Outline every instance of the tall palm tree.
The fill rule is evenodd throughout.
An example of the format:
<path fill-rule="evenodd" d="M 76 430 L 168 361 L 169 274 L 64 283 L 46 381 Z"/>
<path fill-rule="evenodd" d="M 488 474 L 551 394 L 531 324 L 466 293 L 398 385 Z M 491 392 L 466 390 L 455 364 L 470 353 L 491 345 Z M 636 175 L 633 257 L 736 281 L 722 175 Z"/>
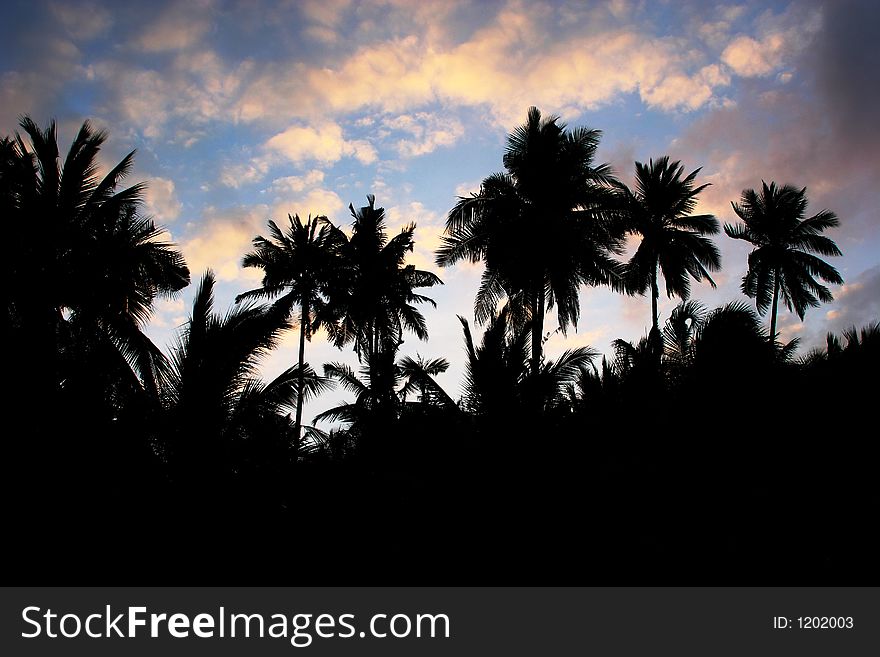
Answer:
<path fill-rule="evenodd" d="M 140 213 L 145 185 L 141 183 L 119 190 L 120 181 L 131 171 L 135 151 L 130 152 L 103 177 L 99 176 L 98 154 L 108 135 L 84 121 L 61 165 L 54 121 L 43 131 L 27 116 L 19 123 L 29 139 L 29 144 L 17 132 L 14 140 L 5 140 L 0 175 L 11 245 L 5 265 L 12 291 L 7 314 L 25 340 L 52 367 L 66 367 L 55 372 L 63 388 L 75 390 L 77 377 L 86 376 L 106 367 L 116 372 L 111 378 L 130 391 L 145 390 L 154 396 L 167 365 L 162 355 L 143 332 L 157 297 L 174 295 L 189 283 L 189 272 L 177 247 L 162 240 L 162 229 Z M 62 361 L 51 362 L 58 355 Z"/>
<path fill-rule="evenodd" d="M 55 122 L 43 129 L 27 116 L 20 121 L 21 132 L 0 144 L 0 214 L 4 221 L 2 344 L 4 364 L 17 380 L 7 401 L 24 421 L 12 448 L 21 452 L 10 459 L 32 492 L 25 516 L 39 517 L 38 509 L 64 496 L 75 506 L 111 489 L 133 505 L 160 473 L 142 420 L 159 405 L 159 390 L 169 370 L 168 361 L 143 331 L 157 298 L 174 295 L 189 283 L 189 273 L 179 250 L 163 239 L 162 230 L 142 213 L 143 183 L 124 188 L 120 185 L 131 169 L 135 152 L 131 152 L 102 176 L 97 157 L 108 135 L 83 122 L 66 155 L 60 155 Z M 87 428 L 71 438 L 71 427 Z"/>
<path fill-rule="evenodd" d="M 332 285 L 338 264 L 340 248 L 344 242 L 344 235 L 323 216 L 309 217 L 305 223 L 296 215 L 288 215 L 289 225 L 283 232 L 272 219 L 268 222 L 269 237 L 258 236 L 253 240 L 254 250 L 243 257 L 243 266 L 262 269 L 264 273 L 261 287 L 239 295 L 236 300 L 281 297 L 276 304 L 290 315 L 295 305 L 300 307 L 300 328 L 298 362 L 299 375 L 296 414 L 295 442 L 298 450 L 301 433 L 306 365 L 305 360 L 305 343 L 321 325 L 325 318 L 328 298 L 333 294 Z"/>
<path fill-rule="evenodd" d="M 609 165 L 593 163 L 601 132 L 585 128 L 568 129 L 556 116 L 543 119 L 538 108 L 531 107 L 526 122 L 509 134 L 503 163 L 507 173 L 496 173 L 483 180 L 479 193 L 459 200 L 449 212 L 442 244 L 436 254 L 436 264 L 447 267 L 461 260 L 486 263 L 475 305 L 475 319 L 484 324 L 496 314 L 498 303 L 505 297 L 511 302 L 511 317 L 518 324 L 531 322 L 531 371 L 537 375 L 541 366 L 544 311 L 556 305 L 559 327 L 565 332 L 570 325 L 576 326 L 580 312 L 578 294 L 580 285 L 610 284 L 616 289 L 622 289 L 621 266 L 612 257 L 622 252 L 622 233 L 608 212 L 614 197 L 610 190 L 613 179 Z"/>
<path fill-rule="evenodd" d="M 367 195 L 368 205 L 357 209 L 349 206 L 353 221 L 350 239 L 341 233 L 343 242 L 339 248 L 342 260 L 336 270 L 336 291 L 331 302 L 331 312 L 337 321 L 327 327 L 332 340 L 339 348 L 353 341 L 358 357 L 375 366 L 379 363 L 378 353 L 394 348 L 403 340 L 404 330 L 412 331 L 421 341 L 428 338 L 426 321 L 415 304 L 427 303 L 436 307 L 433 300 L 413 290 L 443 283 L 434 273 L 417 269 L 414 265 L 406 264 L 406 255 L 413 250 L 415 224 L 406 225 L 399 234 L 389 239 L 386 232 L 384 208 L 375 208 L 375 196 Z"/>
<path fill-rule="evenodd" d="M 636 188 L 634 192 L 621 184 L 628 231 L 641 237 L 639 246 L 627 265 L 627 281 L 630 292 L 643 294 L 650 288 L 652 303 L 652 332 L 656 340 L 659 333 L 658 300 L 659 296 L 658 278 L 661 272 L 665 281 L 667 294 L 687 300 L 690 294 L 690 278 L 699 281 L 706 279 L 714 289 L 715 284 L 708 272 L 720 270 L 720 254 L 713 242 L 704 236 L 719 233 L 719 223 L 713 215 L 693 215 L 698 195 L 708 184 L 694 186 L 699 167 L 683 178 L 684 167 L 677 161 L 669 162 L 667 155 L 645 164 L 636 161 Z"/>
<path fill-rule="evenodd" d="M 831 239 L 821 233 L 840 224 L 834 212 L 825 210 L 805 219 L 807 203 L 806 188 L 799 189 L 789 184 L 780 188 L 772 181 L 769 186 L 763 180 L 761 193 L 749 188 L 743 191 L 740 203 L 730 203 L 743 224 L 725 224 L 724 229 L 728 236 L 746 241 L 755 246 L 748 259 L 748 270 L 742 281 L 742 290 L 748 297 L 756 299 L 757 310 L 763 315 L 771 307 L 770 338 L 775 341 L 776 333 L 778 300 L 780 293 L 789 311 L 794 311 L 802 321 L 807 308 L 832 301 L 833 297 L 829 289 L 817 281 L 817 277 L 828 283 L 843 285 L 843 280 L 836 269 L 817 256 L 841 256 L 841 251 Z"/>

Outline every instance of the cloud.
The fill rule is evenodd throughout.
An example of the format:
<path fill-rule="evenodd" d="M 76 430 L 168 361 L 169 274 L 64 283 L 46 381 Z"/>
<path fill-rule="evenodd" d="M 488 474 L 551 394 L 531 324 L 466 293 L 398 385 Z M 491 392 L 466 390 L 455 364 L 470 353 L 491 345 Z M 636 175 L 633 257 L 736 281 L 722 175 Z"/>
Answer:
<path fill-rule="evenodd" d="M 327 216 L 336 223 L 335 219 L 344 209 L 346 205 L 340 197 L 334 191 L 321 188 L 316 188 L 306 191 L 305 193 L 275 197 L 272 208 L 272 216 L 277 220 L 288 215 L 298 215 L 304 219 L 309 216 Z"/>
<path fill-rule="evenodd" d="M 704 67 L 695 75 L 691 76 L 683 74 L 672 74 L 665 77 L 656 85 L 642 90 L 642 97 L 650 105 L 666 110 L 682 109 L 696 110 L 714 101 L 716 89 L 728 86 L 731 78 L 716 63 Z"/>
<path fill-rule="evenodd" d="M 158 53 L 188 49 L 198 44 L 212 27 L 208 15 L 211 5 L 210 0 L 174 3 L 163 11 L 153 23 L 144 26 L 141 36 L 133 44 L 139 49 L 149 53 Z"/>
<path fill-rule="evenodd" d="M 386 117 L 383 121 L 383 125 L 391 131 L 408 133 L 412 138 L 400 139 L 396 141 L 395 147 L 401 157 L 408 158 L 428 154 L 440 147 L 450 146 L 457 142 L 464 134 L 464 128 L 461 122 L 454 116 L 433 114 L 426 112 L 420 112 L 413 114 L 403 114 L 393 117 Z"/>
<path fill-rule="evenodd" d="M 828 331 L 839 333 L 854 326 L 860 328 L 874 322 L 880 321 L 880 264 L 862 272 L 852 281 L 842 286 L 836 294 L 835 301 L 830 304 L 830 308 L 826 313 Z"/>
<path fill-rule="evenodd" d="M 392 236 L 398 234 L 402 228 L 411 223 L 416 223 L 416 230 L 414 234 L 414 249 L 407 259 L 407 264 L 412 264 L 423 270 L 433 271 L 437 269 L 434 263 L 434 253 L 440 245 L 440 238 L 446 221 L 437 213 L 425 207 L 421 202 L 412 201 L 407 203 L 398 204 L 388 207 L 386 211 L 388 236 Z"/>
<path fill-rule="evenodd" d="M 175 189 L 175 183 L 170 179 L 155 177 L 149 180 L 144 196 L 147 211 L 160 222 L 165 223 L 171 222 L 179 217 L 183 204 L 178 200 Z"/>
<path fill-rule="evenodd" d="M 53 116 L 52 109 L 66 84 L 83 78 L 85 74 L 81 66 L 82 53 L 74 43 L 66 38 L 49 35 L 42 35 L 35 47 L 31 41 L 28 48 L 22 49 L 21 56 L 28 59 L 21 69 L 0 69 L 0 134 L 7 135 L 18 129 L 19 115 L 29 115 L 39 123 L 45 123 Z M 37 46 L 37 52 L 31 52 Z"/>
<path fill-rule="evenodd" d="M 352 4 L 351 0 L 299 0 L 297 6 L 305 19 L 316 24 L 328 27 L 335 27 L 339 25 L 345 12 Z"/>
<path fill-rule="evenodd" d="M 176 328 L 182 326 L 187 320 L 187 312 L 186 305 L 182 297 L 178 297 L 170 298 L 164 297 L 156 300 L 153 306 L 153 315 L 151 319 L 151 326 L 157 328 L 163 329 Z"/>
<path fill-rule="evenodd" d="M 224 22 L 215 22 L 211 3 L 173 4 L 143 29 L 135 47 L 153 53 L 165 53 L 164 62 L 150 68 L 141 61 L 115 57 L 96 62 L 89 69 L 107 94 L 102 110 L 119 113 L 149 138 L 160 138 L 171 120 L 189 135 L 179 141 L 193 143 L 208 122 L 255 123 L 277 130 L 271 147 L 298 164 L 311 159 L 326 165 L 348 156 L 368 165 L 378 158 L 373 142 L 342 137 L 343 126 L 372 111 L 392 120 L 408 115 L 423 132 L 400 137 L 390 145 L 403 157 L 414 157 L 459 142 L 465 129 L 453 119 L 423 118 L 430 103 L 441 103 L 448 118 L 459 107 L 479 108 L 497 126 L 507 129 L 521 122 L 522 109 L 534 104 L 571 118 L 634 94 L 648 107 L 671 113 L 724 105 L 733 70 L 747 76 L 781 68 L 812 32 L 810 16 L 798 21 L 796 13 L 762 16 L 753 34 L 739 33 L 722 56 L 689 34 L 662 34 L 654 23 L 636 20 L 645 9 L 636 3 L 616 2 L 577 9 L 568 4 L 507 2 L 474 8 L 465 3 L 378 2 L 354 5 L 344 1 L 295 4 L 298 16 L 289 15 L 290 7 L 271 10 L 272 20 L 293 39 L 289 24 L 298 17 L 321 43 L 312 49 L 280 48 L 276 57 L 236 60 L 225 47 L 226 60 L 204 45 L 211 29 L 227 40 L 236 36 Z M 715 30 L 727 40 L 741 11 L 722 7 Z M 253 36 L 240 26 L 242 39 Z"/>
<path fill-rule="evenodd" d="M 324 173 L 319 170 L 312 170 L 303 176 L 288 176 L 274 179 L 268 191 L 276 195 L 288 193 L 299 193 L 308 188 L 312 188 L 322 183 L 324 179 Z"/>
<path fill-rule="evenodd" d="M 201 219 L 186 226 L 187 232 L 185 237 L 178 242 L 194 278 L 199 277 L 208 267 L 214 271 L 219 281 L 258 281 L 261 277 L 260 271 L 242 268 L 240 263 L 243 256 L 251 247 L 252 238 L 265 231 L 265 224 L 269 216 L 269 208 L 265 205 L 258 205 L 247 208 L 218 209 L 213 207 L 207 207 L 203 210 Z"/>
<path fill-rule="evenodd" d="M 722 61 L 730 67 L 737 75 L 749 77 L 754 76 L 765 76 L 777 69 L 782 62 L 783 48 L 785 44 L 783 36 L 777 33 L 769 36 L 761 42 L 747 36 L 740 36 L 733 40 L 725 49 L 721 56 Z"/>
<path fill-rule="evenodd" d="M 316 125 L 293 126 L 274 136 L 266 142 L 265 147 L 268 151 L 276 153 L 296 164 L 300 164 L 307 161 L 316 161 L 326 164 L 335 163 L 343 157 L 353 157 L 363 164 L 369 164 L 376 161 L 377 155 L 375 148 L 366 140 L 345 140 L 341 126 L 333 122 L 324 122 Z"/>
<path fill-rule="evenodd" d="M 325 175 L 321 170 L 313 169 L 301 176 L 287 176 L 274 179 L 265 193 L 272 195 L 271 215 L 277 221 L 289 215 L 298 215 L 302 218 L 320 216 L 326 216 L 338 224 L 337 217 L 347 206 L 335 191 L 324 187 Z"/>
<path fill-rule="evenodd" d="M 487 107 L 496 123 L 507 128 L 518 123 L 523 108 L 535 103 L 577 113 L 613 102 L 624 94 L 638 93 L 647 106 L 668 110 L 692 110 L 720 100 L 717 92 L 729 84 L 729 76 L 710 55 L 692 47 L 683 37 L 660 37 L 629 24 L 602 31 L 588 23 L 593 13 L 577 18 L 553 39 L 548 39 L 548 29 L 563 18 L 549 6 L 509 4 L 461 37 L 438 21 L 430 35 L 411 24 L 387 39 L 357 43 L 353 51 L 328 64 L 308 65 L 305 61 L 269 64 L 252 82 L 239 101 L 237 116 L 246 121 L 306 118 L 363 111 L 377 111 L 391 115 L 404 115 L 437 101 L 449 106 Z M 427 143 L 401 147 L 412 152 L 429 147 Z M 391 22 L 404 20 L 397 13 Z"/>
<path fill-rule="evenodd" d="M 61 24 L 68 35 L 72 38 L 78 40 L 91 40 L 106 32 L 113 23 L 112 15 L 107 9 L 91 2 L 75 5 L 68 3 L 53 2 L 48 5 L 51 13 Z"/>
<path fill-rule="evenodd" d="M 124 123 L 131 124 L 147 138 L 159 139 L 166 135 L 166 126 L 174 122 L 174 137 L 183 136 L 183 142 L 190 146 L 205 132 L 199 128 L 216 121 L 231 121 L 235 119 L 233 107 L 244 81 L 252 74 L 255 63 L 247 58 L 230 68 L 213 50 L 200 50 L 174 56 L 170 63 L 161 70 L 146 68 L 118 59 L 103 59 L 88 66 L 86 70 L 89 80 L 101 84 L 106 93 L 100 106 L 102 113 L 118 116 Z"/>
<path fill-rule="evenodd" d="M 828 207 L 841 217 L 841 227 L 828 234 L 845 250 L 867 236 L 876 234 L 878 223 L 876 208 L 880 202 L 880 192 L 875 183 L 880 174 L 880 162 L 875 155 L 880 145 L 872 108 L 880 101 L 880 90 L 873 80 L 869 62 L 880 64 L 880 45 L 875 40 L 857 38 L 859 26 L 880 19 L 880 6 L 854 3 L 830 3 L 824 6 L 822 28 L 814 33 L 808 47 L 789 62 L 798 82 L 781 86 L 768 78 L 745 81 L 735 107 L 716 108 L 687 127 L 675 142 L 673 156 L 703 167 L 703 175 L 714 184 L 701 195 L 702 207 L 718 214 L 722 221 L 734 219 L 728 202 L 739 199 L 742 189 L 759 187 L 762 180 L 806 186 L 811 214 Z"/>
<path fill-rule="evenodd" d="M 258 182 L 264 178 L 268 172 L 270 165 L 269 159 L 264 157 L 258 157 L 252 159 L 249 163 L 239 164 L 227 164 L 222 167 L 220 173 L 220 183 L 226 186 L 237 189 L 244 185 Z"/>
<path fill-rule="evenodd" d="M 880 22 L 880 4 L 869 0 L 841 0 L 824 5 L 823 29 L 804 57 L 804 66 L 814 73 L 826 120 L 831 122 L 837 135 L 846 141 L 841 147 L 850 152 L 852 159 L 858 161 L 864 154 L 875 162 L 877 157 L 870 157 L 880 148 L 880 132 L 876 128 L 877 107 L 880 103 L 880 87 L 877 83 L 876 73 L 880 66 L 880 44 L 876 37 L 876 27 Z"/>

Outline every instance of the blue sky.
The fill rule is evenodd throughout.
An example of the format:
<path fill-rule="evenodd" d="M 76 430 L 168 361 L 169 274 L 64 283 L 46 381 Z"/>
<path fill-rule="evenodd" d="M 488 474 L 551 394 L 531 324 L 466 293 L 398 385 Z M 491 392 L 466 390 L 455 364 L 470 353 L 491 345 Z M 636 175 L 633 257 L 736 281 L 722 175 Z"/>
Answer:
<path fill-rule="evenodd" d="M 208 266 L 218 272 L 218 308 L 259 283 L 259 272 L 240 268 L 241 257 L 269 219 L 282 220 L 290 213 L 327 215 L 338 224 L 348 224 L 348 204 L 363 205 L 369 192 L 387 209 L 392 232 L 411 221 L 417 222 L 415 264 L 430 270 L 447 209 L 500 167 L 505 137 L 533 105 L 572 124 L 603 130 L 598 160 L 612 163 L 622 180 L 632 182 L 633 162 L 668 154 L 712 184 L 702 195 L 700 210 L 733 222 L 730 201 L 763 180 L 807 186 L 811 214 L 827 207 L 839 215 L 843 226 L 831 233 L 845 255 L 832 261 L 846 279 L 833 304 L 809 311 L 805 322 L 784 311 L 779 319 L 783 338 L 800 336 L 807 347 L 821 342 L 826 332 L 880 318 L 880 234 L 878 230 L 880 143 L 876 127 L 878 48 L 872 28 L 880 23 L 875 3 L 847 1 L 743 2 L 484 2 L 377 0 L 365 2 L 338 0 L 275 2 L 198 0 L 194 2 L 6 2 L 0 36 L 0 132 L 11 135 L 23 113 L 42 123 L 56 118 L 63 150 L 86 117 L 111 134 L 101 157 L 108 166 L 136 147 L 138 152 L 132 181 L 148 180 L 147 209 L 180 245 L 197 280 Z M 471 316 L 480 267 L 463 265 L 438 272 L 446 286 L 430 290 L 439 308 L 426 310 L 431 338 L 427 345 L 408 338 L 404 352 L 446 357 L 454 364 L 439 381 L 456 397 L 461 380 L 462 338 L 456 315 Z M 650 300 L 616 296 L 605 290 L 583 290 L 578 332 L 550 336 L 548 354 L 585 343 L 605 352 L 614 338 L 639 339 L 650 323 Z M 716 291 L 695 284 L 693 295 L 712 307 L 741 297 L 738 284 L 746 268 L 747 245 L 720 236 L 723 264 Z M 160 345 L 169 345 L 188 313 L 193 285 L 180 298 L 159 303 L 149 332 Z M 332 349 L 319 334 L 306 352 L 313 366 L 333 360 L 354 363 L 353 353 Z M 276 374 L 296 360 L 294 332 L 265 363 L 266 376 Z M 306 415 L 331 405 L 338 395 L 312 403 Z M 662 299 L 663 317 L 678 301 Z M 556 328 L 552 313 L 544 328 Z"/>

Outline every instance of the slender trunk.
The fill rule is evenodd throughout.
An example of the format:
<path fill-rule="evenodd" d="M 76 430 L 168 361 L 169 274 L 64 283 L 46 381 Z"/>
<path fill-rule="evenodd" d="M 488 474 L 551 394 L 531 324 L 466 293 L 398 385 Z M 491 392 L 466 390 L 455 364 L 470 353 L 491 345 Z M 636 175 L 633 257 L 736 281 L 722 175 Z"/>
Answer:
<path fill-rule="evenodd" d="M 659 263 L 655 262 L 652 271 L 651 280 L 652 302 L 652 329 L 655 333 L 659 331 L 658 302 L 659 295 L 658 278 L 658 271 Z"/>
<path fill-rule="evenodd" d="M 305 298 L 302 302 L 300 329 L 299 362 L 295 432 L 294 443 L 295 459 L 298 459 L 301 441 L 302 427 L 302 416 L 304 397 L 304 362 L 305 345 L 309 312 L 308 302 Z"/>
<path fill-rule="evenodd" d="M 771 342 L 775 344 L 776 336 L 777 313 L 779 289 L 780 288 L 779 271 L 778 266 L 774 271 L 774 289 L 771 314 L 770 336 Z"/>
<path fill-rule="evenodd" d="M 544 315 L 544 294 L 543 285 L 539 283 L 536 287 L 532 296 L 532 374 L 536 375 L 540 372 L 540 367 L 542 351 L 543 323 Z"/>

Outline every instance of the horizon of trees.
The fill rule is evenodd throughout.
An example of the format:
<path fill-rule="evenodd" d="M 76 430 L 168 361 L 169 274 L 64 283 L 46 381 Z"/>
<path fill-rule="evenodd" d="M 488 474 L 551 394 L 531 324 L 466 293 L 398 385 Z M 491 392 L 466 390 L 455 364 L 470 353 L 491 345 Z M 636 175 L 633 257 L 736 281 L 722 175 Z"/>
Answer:
<path fill-rule="evenodd" d="M 131 492 L 143 513 L 157 500 L 200 507 L 203 522 L 173 524 L 174 531 L 198 543 L 221 539 L 222 509 L 237 509 L 251 523 L 265 522 L 279 530 L 279 551 L 292 530 L 278 528 L 295 510 L 331 538 L 342 531 L 323 515 L 323 505 L 303 509 L 302 496 L 320 490 L 335 505 L 355 505 L 359 530 L 370 527 L 369 504 L 388 503 L 415 513 L 413 500 L 450 500 L 470 532 L 485 531 L 477 506 L 492 498 L 490 486 L 506 490 L 503 536 L 511 540 L 520 512 L 559 539 L 559 523 L 588 500 L 578 490 L 578 480 L 599 500 L 625 461 L 641 477 L 632 484 L 640 496 L 656 485 L 665 504 L 682 503 L 686 490 L 657 476 L 666 471 L 713 491 L 709 499 L 735 514 L 747 507 L 769 524 L 765 503 L 787 453 L 776 443 L 790 411 L 829 431 L 834 417 L 819 414 L 831 389 L 861 410 L 871 393 L 863 384 L 877 364 L 880 322 L 827 337 L 826 347 L 797 358 L 798 341 L 777 342 L 778 299 L 799 316 L 833 298 L 826 285 L 844 282 L 823 257 L 842 255 L 825 231 L 840 224 L 827 209 L 807 218 L 806 188 L 763 183 L 760 192 L 748 188 L 731 208 L 743 223 L 723 226 L 727 236 L 754 244 L 741 289 L 756 307 L 736 302 L 711 310 L 689 299 L 691 286 L 721 269 L 720 251 L 710 238 L 721 231 L 715 216 L 694 214 L 703 184 L 667 155 L 637 163 L 634 191 L 618 180 L 607 164 L 593 163 L 601 132 L 568 126 L 530 107 L 526 122 L 509 135 L 502 172 L 485 177 L 479 191 L 451 207 L 436 264 L 447 268 L 464 259 L 485 264 L 473 312 L 482 337 L 460 316 L 466 359 L 462 394 L 456 400 L 434 378 L 450 366 L 445 358 L 399 357 L 407 333 L 427 341 L 427 324 L 417 306 L 436 302 L 417 291 L 443 283 L 437 275 L 406 263 L 415 241 L 415 223 L 390 236 L 374 197 L 351 211 L 351 236 L 325 216 L 288 216 L 287 226 L 268 220 L 268 236 L 256 235 L 242 265 L 263 271 L 261 286 L 241 293 L 228 311 L 214 309 L 214 274 L 203 272 L 188 321 L 167 355 L 144 334 L 156 297 L 178 294 L 191 280 L 182 255 L 141 212 L 143 184 L 119 189 L 133 162 L 133 151 L 101 178 L 95 158 L 107 136 L 85 122 L 61 163 L 54 122 L 43 130 L 27 117 L 20 121 L 24 134 L 0 140 L 0 202 L 13 245 L 5 259 L 4 334 L 9 371 L 17 377 L 9 407 L 25 419 L 12 457 L 49 505 L 65 494 L 84 503 L 117 489 Z M 544 316 L 553 309 L 562 333 L 578 322 L 580 288 L 601 285 L 628 295 L 651 295 L 651 330 L 641 341 L 614 340 L 612 359 L 588 347 L 570 348 L 552 360 L 544 352 Z M 757 431 L 770 441 L 765 466 L 736 455 L 726 467 L 700 460 L 697 436 L 716 423 L 718 403 L 751 414 L 758 428 L 743 442 L 754 456 Z M 652 527 L 665 512 L 646 513 L 638 531 L 623 528 L 609 509 L 628 510 L 636 492 L 624 492 L 594 512 L 641 548 L 670 559 L 674 541 L 694 538 L 691 527 Z M 325 363 L 320 373 L 307 362 L 306 344 L 321 326 L 337 348 L 353 348 L 361 368 Z M 257 376 L 259 362 L 295 324 L 299 330 L 298 360 L 271 382 Z M 345 424 L 328 432 L 305 424 L 302 404 L 336 384 L 355 397 L 314 419 Z M 760 483 L 762 493 L 741 499 L 720 485 L 739 490 L 742 468 Z M 668 296 L 682 299 L 662 325 L 657 309 L 661 277 Z M 48 531 L 24 511 L 17 520 L 37 537 Z M 465 482 L 463 492 L 442 496 L 451 473 Z M 628 234 L 640 240 L 628 263 L 620 260 Z M 430 526 L 412 519 L 413 534 L 426 541 Z M 615 431 L 628 422 L 634 435 L 615 442 Z M 117 501 L 119 514 L 132 516 L 128 497 Z M 715 468 L 716 481 L 690 468 Z M 74 516 L 57 521 L 70 532 L 77 522 Z M 341 547 L 328 543 L 323 547 L 341 558 Z M 867 497 L 862 479 L 850 484 Z M 769 332 L 760 319 L 770 311 Z"/>

